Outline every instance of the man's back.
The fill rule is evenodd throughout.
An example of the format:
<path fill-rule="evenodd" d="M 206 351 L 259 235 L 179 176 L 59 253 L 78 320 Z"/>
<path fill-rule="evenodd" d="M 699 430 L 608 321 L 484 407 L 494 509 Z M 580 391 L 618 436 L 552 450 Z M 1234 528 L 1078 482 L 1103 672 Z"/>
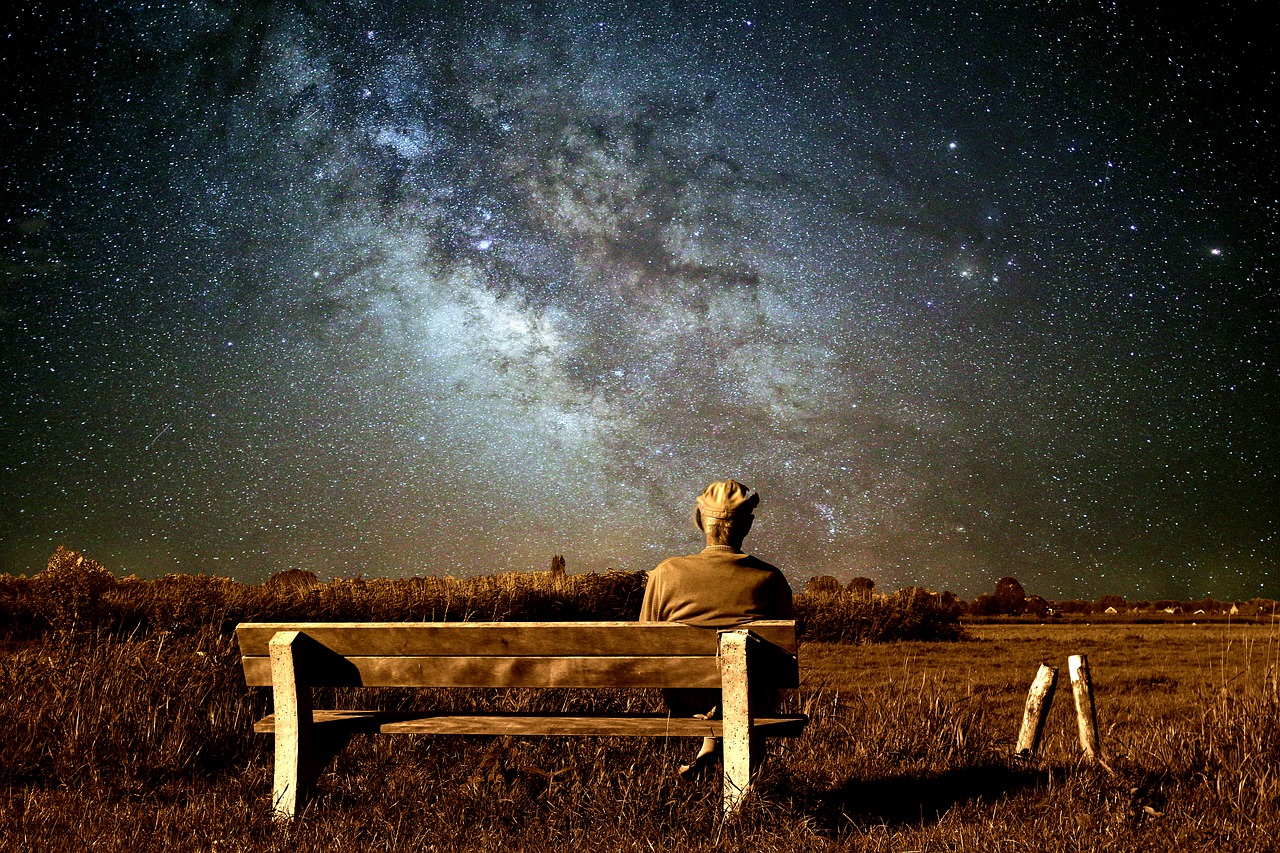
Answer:
<path fill-rule="evenodd" d="M 674 621 L 701 627 L 732 627 L 758 619 L 792 619 L 792 594 L 784 576 L 776 567 L 727 545 L 710 545 L 698 554 L 667 559 L 651 572 L 641 610 L 641 621 Z"/>

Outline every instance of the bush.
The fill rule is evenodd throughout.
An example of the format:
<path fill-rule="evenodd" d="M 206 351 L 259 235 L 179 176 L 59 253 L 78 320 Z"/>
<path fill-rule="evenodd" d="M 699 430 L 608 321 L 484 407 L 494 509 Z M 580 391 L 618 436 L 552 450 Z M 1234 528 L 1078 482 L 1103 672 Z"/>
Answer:
<path fill-rule="evenodd" d="M 805 589 L 805 594 L 816 595 L 840 595 L 845 591 L 839 580 L 831 576 L 817 576 L 810 579 L 807 583 Z"/>
<path fill-rule="evenodd" d="M 112 573 L 96 561 L 60 545 L 49 558 L 46 569 L 37 574 L 34 579 L 39 597 L 50 603 L 45 615 L 52 623 L 62 627 L 70 627 L 95 619 L 98 604 L 104 593 L 114 588 L 117 583 Z"/>
<path fill-rule="evenodd" d="M 847 587 L 847 591 L 857 597 L 868 601 L 873 595 L 875 583 L 872 579 L 862 576 L 851 579 Z"/>
<path fill-rule="evenodd" d="M 1050 608 L 1049 602 L 1041 596 L 1037 595 L 1032 595 L 1027 597 L 1025 602 L 1024 613 L 1040 619 L 1044 619 L 1048 616 Z"/>
<path fill-rule="evenodd" d="M 997 583 L 994 594 L 998 613 L 1004 615 L 1020 615 L 1025 608 L 1026 596 L 1025 590 L 1019 581 L 1013 577 L 1003 577 Z"/>
<path fill-rule="evenodd" d="M 993 616 L 1001 614 L 1000 603 L 993 595 L 987 594 L 980 594 L 968 605 L 968 611 L 971 616 Z"/>
<path fill-rule="evenodd" d="M 862 644 L 911 640 L 958 640 L 965 636 L 960 622 L 961 604 L 954 596 L 934 593 L 918 587 L 907 587 L 887 596 L 864 598 L 846 591 L 838 595 L 819 595 L 803 594 L 795 597 L 795 610 L 801 633 L 805 640 Z"/>

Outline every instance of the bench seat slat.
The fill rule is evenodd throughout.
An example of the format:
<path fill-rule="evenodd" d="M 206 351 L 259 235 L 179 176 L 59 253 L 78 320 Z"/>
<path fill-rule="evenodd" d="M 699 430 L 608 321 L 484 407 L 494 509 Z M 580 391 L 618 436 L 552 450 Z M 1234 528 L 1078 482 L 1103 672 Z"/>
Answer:
<path fill-rule="evenodd" d="M 426 687 L 720 687 L 719 662 L 713 657 L 465 657 L 349 657 L 344 659 L 335 657 L 332 662 L 325 661 L 308 667 L 301 676 L 310 686 Z M 242 662 L 248 686 L 271 686 L 271 661 L 265 657 L 245 657 Z"/>
<path fill-rule="evenodd" d="M 271 623 L 240 623 L 236 632 L 242 656 L 267 656 L 270 639 L 279 631 L 299 630 L 339 655 L 378 656 L 406 655 L 483 656 L 551 655 L 716 655 L 718 642 L 715 630 L 670 623 L 604 622 L 454 623 Z M 757 635 L 792 654 L 797 652 L 794 622 L 760 621 L 746 625 Z"/>
<path fill-rule="evenodd" d="M 598 715 L 569 716 L 511 713 L 465 715 L 406 712 L 339 710 L 330 711 L 316 710 L 313 717 L 318 730 L 335 728 L 350 732 L 398 734 L 512 735 L 581 736 L 718 737 L 722 735 L 722 721 L 671 717 L 664 714 L 622 716 Z M 799 714 L 755 718 L 754 728 L 770 736 L 799 736 L 807 719 Z M 269 715 L 253 725 L 256 733 L 273 733 L 275 729 L 274 715 Z"/>

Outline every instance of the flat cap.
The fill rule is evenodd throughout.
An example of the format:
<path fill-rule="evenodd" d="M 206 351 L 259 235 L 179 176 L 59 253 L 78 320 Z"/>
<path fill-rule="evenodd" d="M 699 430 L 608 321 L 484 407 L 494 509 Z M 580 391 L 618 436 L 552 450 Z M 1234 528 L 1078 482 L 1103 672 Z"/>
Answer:
<path fill-rule="evenodd" d="M 711 483 L 697 499 L 698 509 L 704 517 L 724 519 L 750 514 L 758 503 L 759 494 L 733 479 L 723 481 Z"/>

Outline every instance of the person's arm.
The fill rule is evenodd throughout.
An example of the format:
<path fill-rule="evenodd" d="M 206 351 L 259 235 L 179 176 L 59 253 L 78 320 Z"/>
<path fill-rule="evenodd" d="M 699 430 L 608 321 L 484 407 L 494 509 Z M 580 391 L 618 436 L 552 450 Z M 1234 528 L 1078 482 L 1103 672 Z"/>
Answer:
<path fill-rule="evenodd" d="M 774 593 L 773 599 L 776 603 L 776 614 L 771 618 L 782 619 L 794 619 L 792 591 L 784 576 L 779 572 L 777 576 L 777 587 Z"/>
<path fill-rule="evenodd" d="M 649 572 L 639 616 L 639 622 L 653 622 L 664 621 L 659 612 L 659 604 L 661 596 L 657 589 L 661 584 L 657 570 Z"/>

